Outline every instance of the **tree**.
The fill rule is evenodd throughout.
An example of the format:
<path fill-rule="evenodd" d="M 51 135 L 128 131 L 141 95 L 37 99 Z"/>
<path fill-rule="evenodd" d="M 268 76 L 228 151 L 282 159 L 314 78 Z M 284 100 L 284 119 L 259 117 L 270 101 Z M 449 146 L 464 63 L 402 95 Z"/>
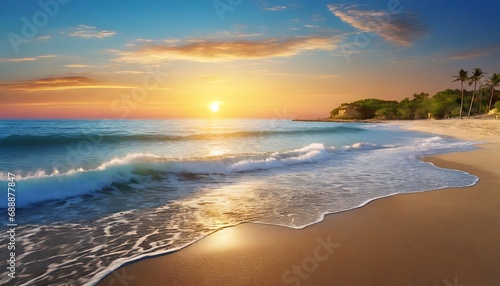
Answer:
<path fill-rule="evenodd" d="M 491 94 L 488 107 L 488 111 L 491 110 L 491 107 L 494 94 L 495 90 L 495 87 L 500 84 L 500 74 L 494 73 L 493 73 L 488 80 L 488 84 L 491 88 Z"/>
<path fill-rule="evenodd" d="M 395 118 L 397 110 L 397 105 L 396 105 L 392 107 L 384 107 L 380 109 L 379 109 L 375 112 L 375 116 L 378 118 L 383 119 L 391 119 Z"/>
<path fill-rule="evenodd" d="M 438 119 L 444 118 L 448 118 L 454 115 L 454 109 L 459 107 L 460 93 L 456 90 L 447 89 L 447 90 L 439 92 L 433 96 L 430 102 L 429 110 L 433 118 Z"/>
<path fill-rule="evenodd" d="M 398 105 L 396 116 L 399 119 L 409 120 L 410 119 L 414 119 L 410 105 L 410 101 L 409 98 L 405 98 L 405 99 L 401 101 Z"/>
<path fill-rule="evenodd" d="M 477 83 L 477 82 L 481 80 L 481 79 L 484 75 L 484 72 L 479 68 L 475 68 L 474 71 L 469 79 L 470 82 L 468 83 L 470 84 L 474 83 L 474 90 L 472 96 L 472 98 L 468 114 L 468 118 L 470 118 L 471 113 L 474 101 L 474 97 L 476 89 Z"/>
<path fill-rule="evenodd" d="M 412 108 L 413 118 L 416 119 L 424 119 L 428 118 L 429 108 L 430 102 L 429 95 L 430 94 L 426 93 L 421 92 L 423 93 L 413 95 L 413 99 L 410 102 L 410 107 Z"/>
<path fill-rule="evenodd" d="M 461 119 L 462 117 L 463 104 L 464 100 L 463 85 L 464 81 L 467 81 L 468 79 L 468 72 L 462 69 L 459 72 L 458 76 L 454 76 L 452 77 L 457 78 L 452 82 L 459 81 L 461 82 L 461 102 L 459 118 Z"/>
<path fill-rule="evenodd" d="M 483 95 L 486 96 L 486 92 L 485 85 L 480 85 L 479 87 L 478 85 L 477 92 L 478 100 L 479 104 L 477 106 L 477 114 L 481 114 L 483 111 Z"/>

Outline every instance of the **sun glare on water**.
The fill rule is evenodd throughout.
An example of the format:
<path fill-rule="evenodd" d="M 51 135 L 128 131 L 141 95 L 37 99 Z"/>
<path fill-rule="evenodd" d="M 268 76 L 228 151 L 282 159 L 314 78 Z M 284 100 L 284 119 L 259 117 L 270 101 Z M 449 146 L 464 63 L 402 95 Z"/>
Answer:
<path fill-rule="evenodd" d="M 220 107 L 218 102 L 213 102 L 208 105 L 210 106 L 208 106 L 211 111 L 214 112 L 214 113 L 219 111 Z"/>

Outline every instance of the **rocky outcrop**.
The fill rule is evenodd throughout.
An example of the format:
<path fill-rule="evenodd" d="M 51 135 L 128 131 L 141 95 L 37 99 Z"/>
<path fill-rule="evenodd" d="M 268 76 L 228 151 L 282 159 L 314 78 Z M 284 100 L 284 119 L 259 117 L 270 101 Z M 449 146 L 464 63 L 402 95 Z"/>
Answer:
<path fill-rule="evenodd" d="M 361 111 L 359 106 L 351 104 L 342 104 L 341 106 L 335 109 L 330 112 L 330 118 L 335 119 L 358 119 L 362 118 L 362 116 Z"/>

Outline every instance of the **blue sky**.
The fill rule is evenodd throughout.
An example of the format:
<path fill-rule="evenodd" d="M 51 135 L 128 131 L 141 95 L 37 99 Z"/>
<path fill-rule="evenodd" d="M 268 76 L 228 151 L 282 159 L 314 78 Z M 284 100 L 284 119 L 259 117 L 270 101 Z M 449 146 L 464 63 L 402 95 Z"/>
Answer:
<path fill-rule="evenodd" d="M 391 0 L 387 1 L 280 1 L 252 0 L 154 1 L 40 0 L 51 8 L 47 12 L 38 1 L 0 0 L 0 101 L 4 107 L 0 112 L 0 118 L 13 116 L 12 110 L 24 108 L 21 116 L 30 112 L 42 117 L 66 117 L 66 108 L 82 106 L 79 117 L 110 116 L 109 105 L 122 93 L 139 86 L 144 79 L 146 67 L 155 66 L 168 76 L 139 107 L 132 111 L 131 117 L 190 117 L 205 107 L 207 101 L 225 102 L 228 117 L 270 117 L 273 110 L 287 108 L 295 117 L 324 116 L 339 103 L 369 97 L 400 99 L 422 91 L 432 93 L 445 88 L 456 88 L 450 78 L 461 68 L 471 70 L 477 66 L 490 73 L 500 72 L 500 1 L 430 1 Z M 26 29 L 26 20 L 37 30 Z M 260 107 L 241 109 L 243 104 Z"/>

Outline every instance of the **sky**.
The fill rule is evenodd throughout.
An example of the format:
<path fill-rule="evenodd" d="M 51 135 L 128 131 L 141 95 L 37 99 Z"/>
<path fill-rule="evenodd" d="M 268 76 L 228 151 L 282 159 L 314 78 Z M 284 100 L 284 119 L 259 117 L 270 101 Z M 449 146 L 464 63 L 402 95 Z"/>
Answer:
<path fill-rule="evenodd" d="M 422 91 L 432 95 L 441 90 L 461 87 L 451 78 L 462 68 L 471 71 L 477 66 L 489 74 L 500 73 L 500 0 L 413 0 L 347 1 L 325 0 L 196 0 L 189 1 L 72 0 L 0 0 L 0 118 L 148 119 L 167 118 L 322 118 L 341 103 L 367 98 L 400 100 Z"/>

